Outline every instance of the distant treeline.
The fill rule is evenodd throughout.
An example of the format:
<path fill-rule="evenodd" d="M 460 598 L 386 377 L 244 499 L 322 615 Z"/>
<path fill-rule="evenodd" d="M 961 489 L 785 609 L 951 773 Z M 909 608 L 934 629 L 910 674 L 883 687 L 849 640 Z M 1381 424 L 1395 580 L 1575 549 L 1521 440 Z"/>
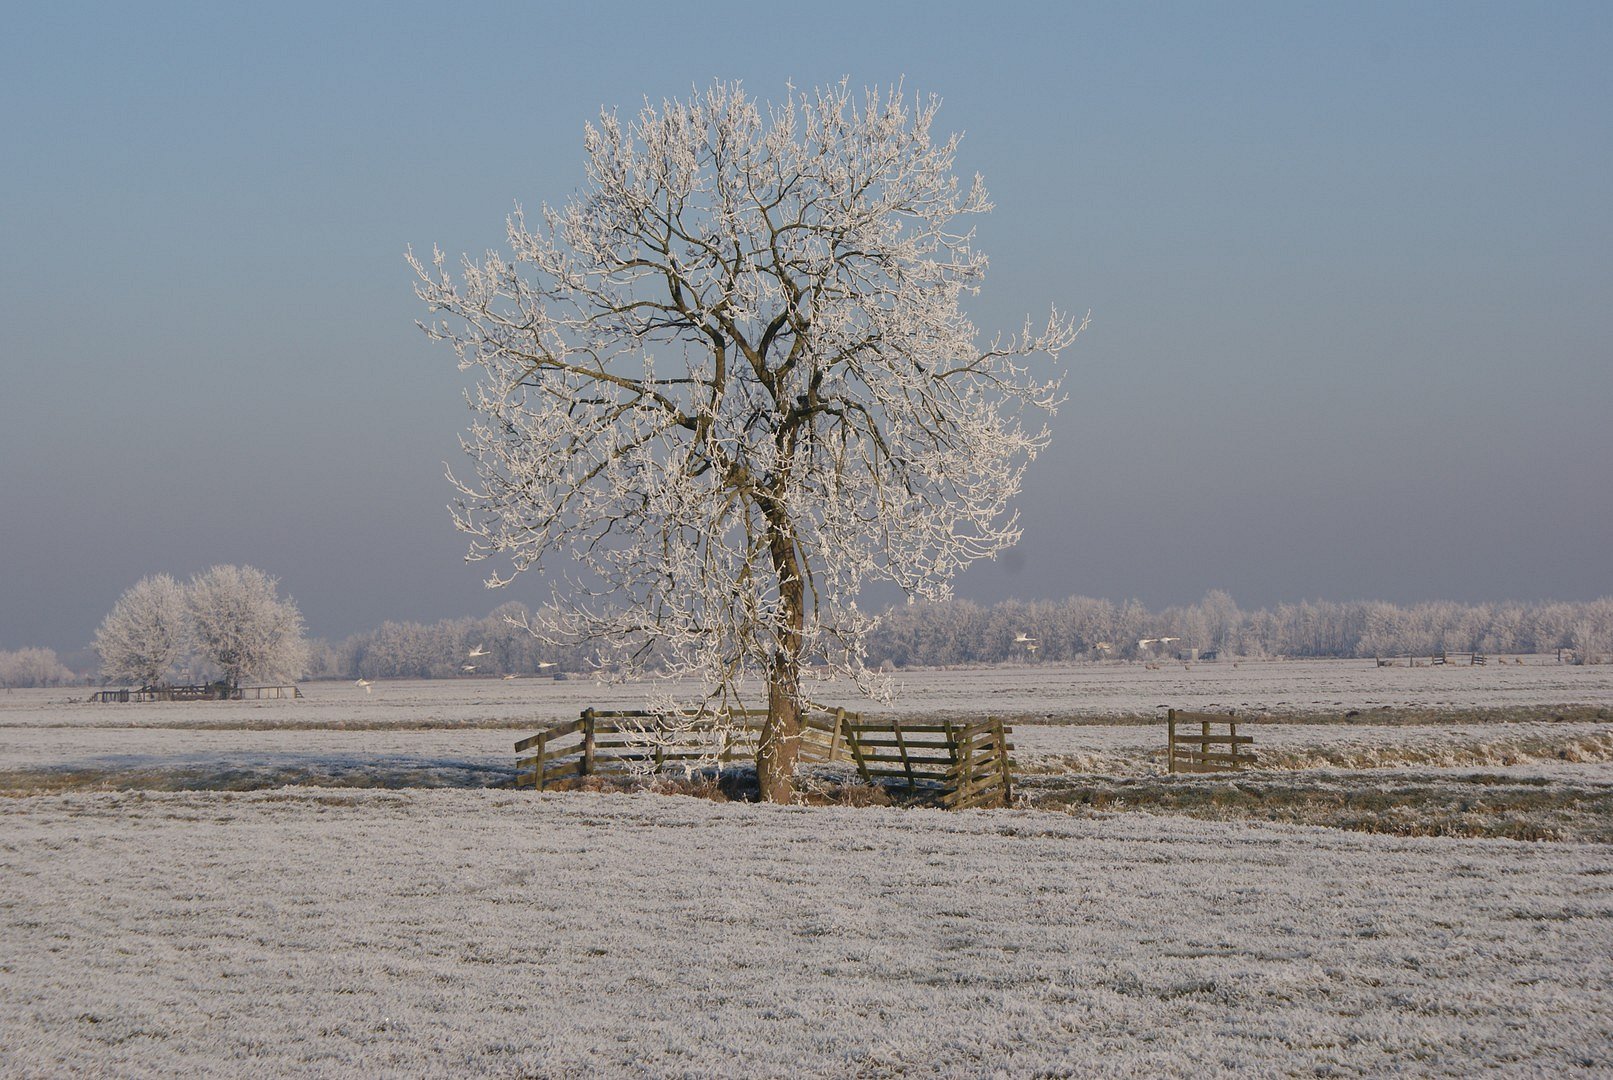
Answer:
<path fill-rule="evenodd" d="M 1241 610 L 1226 591 L 1213 591 L 1198 603 L 1152 612 L 1136 600 L 1121 603 L 1084 597 L 1055 601 L 1007 601 L 985 606 L 962 600 L 894 606 L 871 639 L 869 665 L 904 667 L 1038 660 L 1143 659 L 1162 656 L 1285 657 L 1431 656 L 1442 651 L 1492 654 L 1572 652 L 1579 663 L 1613 660 L 1613 597 L 1585 602 L 1465 604 L 1438 601 L 1404 607 L 1382 602 L 1303 602 L 1250 611 Z M 337 643 L 310 641 L 309 676 L 316 678 L 419 678 L 591 671 L 589 653 L 546 646 L 518 624 L 528 609 L 511 602 L 480 618 L 464 617 L 428 623 L 390 622 Z M 68 669 L 52 650 L 27 648 L 0 654 L 0 687 L 56 686 L 84 681 L 85 676 Z"/>
<path fill-rule="evenodd" d="M 1440 652 L 1547 653 L 1570 648 L 1582 662 L 1597 662 L 1613 656 L 1613 598 L 1574 603 L 1514 603 L 1467 605 L 1438 601 L 1404 607 L 1382 602 L 1304 602 L 1251 611 L 1241 610 L 1228 593 L 1214 590 L 1198 603 L 1154 612 L 1135 600 L 1122 603 L 1090 598 L 981 605 L 962 600 L 892 607 L 871 640 L 869 664 L 908 667 L 1028 660 L 1142 659 L 1167 656 L 1315 657 L 1429 656 Z M 391 622 L 333 645 L 313 643 L 313 676 L 378 679 L 589 671 L 589 653 L 546 646 L 510 620 L 527 615 L 524 606 L 511 602 L 480 618 L 456 618 L 431 623 Z"/>
<path fill-rule="evenodd" d="M 899 606 L 886 614 L 870 650 L 870 663 L 915 666 L 999 662 L 1033 655 L 1045 661 L 1187 655 L 1262 657 L 1362 657 L 1436 654 L 1440 652 L 1545 653 L 1571 648 L 1584 663 L 1605 660 L 1613 650 L 1613 597 L 1579 603 L 1513 603 L 1466 605 L 1452 602 L 1430 602 L 1405 607 L 1383 602 L 1304 602 L 1251 611 L 1241 610 L 1228 593 L 1214 590 L 1198 603 L 1151 612 L 1138 601 L 1121 603 L 1084 597 L 1055 602 L 1008 601 L 983 607 L 966 601 Z"/>
<path fill-rule="evenodd" d="M 24 648 L 16 651 L 0 651 L 0 687 L 45 687 L 67 685 L 83 681 L 83 677 L 73 671 L 61 662 L 54 650 L 46 648 Z"/>

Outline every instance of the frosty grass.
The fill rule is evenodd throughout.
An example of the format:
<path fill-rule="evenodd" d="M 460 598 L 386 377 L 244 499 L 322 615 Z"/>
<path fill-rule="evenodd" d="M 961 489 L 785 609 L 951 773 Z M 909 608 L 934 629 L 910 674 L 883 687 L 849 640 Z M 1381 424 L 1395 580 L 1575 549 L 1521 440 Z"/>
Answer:
<path fill-rule="evenodd" d="M 1613 844 L 1613 766 L 1613 669 L 1372 669 L 1362 663 L 939 672 L 911 678 L 903 713 L 1016 715 L 1026 797 L 1052 809 L 967 812 L 723 804 L 660 795 L 543 795 L 488 788 L 508 778 L 512 732 L 624 693 L 575 682 L 311 685 L 304 701 L 153 706 L 71 704 L 72 690 L 0 695 L 0 1075 L 979 1075 L 1588 1074 L 1613 1073 Z M 1162 704 L 1260 711 L 1292 722 L 1254 726 L 1263 767 L 1230 783 L 1160 776 L 1160 727 L 1134 722 Z M 1417 835 L 1410 813 L 1431 826 L 1504 820 L 1553 843 Z M 1287 806 L 1299 815 L 1324 804 L 1348 830 L 1252 820 Z M 1484 708 L 1474 721 L 1396 726 L 1406 710 L 1463 708 Z M 1022 719 L 1038 712 L 1078 724 L 1032 727 Z M 1575 705 L 1559 723 L 1535 706 Z"/>

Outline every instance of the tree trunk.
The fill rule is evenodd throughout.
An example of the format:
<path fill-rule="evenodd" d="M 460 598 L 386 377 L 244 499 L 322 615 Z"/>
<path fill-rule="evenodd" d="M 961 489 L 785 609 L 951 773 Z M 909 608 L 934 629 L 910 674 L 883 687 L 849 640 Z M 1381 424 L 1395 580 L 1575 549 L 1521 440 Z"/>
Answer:
<path fill-rule="evenodd" d="M 803 647 L 804 587 L 794 544 L 785 528 L 775 520 L 770 543 L 770 551 L 780 590 L 781 622 L 778 645 L 770 664 L 768 710 L 758 747 L 757 764 L 760 797 L 764 802 L 790 803 L 794 796 L 794 773 L 800 749 L 801 715 L 800 673 Z"/>
<path fill-rule="evenodd" d="M 799 659 L 780 653 L 775 654 L 769 674 L 768 716 L 765 721 L 758 749 L 757 763 L 760 797 L 767 802 L 790 803 L 794 795 L 794 773 L 800 745 Z"/>

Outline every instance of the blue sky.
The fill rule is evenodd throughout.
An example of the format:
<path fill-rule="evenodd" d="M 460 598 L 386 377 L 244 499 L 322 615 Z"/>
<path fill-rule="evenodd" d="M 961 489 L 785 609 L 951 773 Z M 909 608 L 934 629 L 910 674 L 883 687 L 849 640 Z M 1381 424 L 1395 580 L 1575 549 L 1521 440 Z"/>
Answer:
<path fill-rule="evenodd" d="M 448 521 L 443 467 L 467 418 L 451 354 L 419 336 L 404 246 L 476 251 L 498 244 L 509 207 L 563 201 L 581 184 L 580 126 L 598 111 L 737 77 L 759 98 L 844 77 L 942 96 L 941 127 L 966 132 L 959 168 L 983 173 L 999 209 L 979 228 L 993 271 L 971 314 L 988 331 L 1055 303 L 1094 314 L 1070 361 L 1069 398 L 1022 497 L 1024 544 L 959 581 L 967 597 L 1135 596 L 1156 607 L 1225 587 L 1246 607 L 1297 599 L 1574 599 L 1613 594 L 1613 338 L 1607 315 L 1613 293 L 1613 9 L 1604 4 L 983 5 L 827 3 L 799 12 L 742 5 L 640 5 L 377 6 L 65 5 L 11 11 L 0 51 L 0 204 L 7 257 L 0 275 L 0 647 L 81 648 L 122 589 L 159 569 L 184 577 L 215 562 L 249 562 L 281 577 L 316 633 L 337 637 L 387 619 L 470 614 L 538 590 L 487 594 Z"/>

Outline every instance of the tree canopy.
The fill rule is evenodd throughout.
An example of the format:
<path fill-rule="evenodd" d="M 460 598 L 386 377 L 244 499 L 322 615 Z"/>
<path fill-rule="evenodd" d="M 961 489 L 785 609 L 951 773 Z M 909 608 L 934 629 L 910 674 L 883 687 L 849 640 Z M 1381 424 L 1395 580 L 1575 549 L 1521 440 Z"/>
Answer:
<path fill-rule="evenodd" d="M 219 565 L 199 574 L 184 586 L 165 573 L 144 577 L 120 597 L 97 631 L 94 646 L 101 659 L 102 677 L 151 687 L 167 683 L 181 662 L 194 661 L 217 668 L 228 688 L 238 687 L 243 678 L 295 678 L 302 674 L 309 656 L 300 613 L 293 600 L 279 598 L 277 580 L 251 566 Z"/>
<path fill-rule="evenodd" d="M 410 255 L 420 297 L 436 315 L 422 326 L 479 376 L 468 398 L 476 416 L 464 441 L 475 475 L 457 479 L 456 523 L 473 537 L 470 557 L 506 559 L 491 585 L 539 564 L 562 578 L 540 633 L 560 643 L 594 642 L 602 665 L 627 676 L 655 667 L 699 682 L 701 710 L 766 701 L 769 714 L 758 762 L 765 797 L 788 798 L 806 672 L 848 676 L 869 693 L 879 688 L 862 661 L 873 619 L 857 603 L 867 584 L 888 581 L 913 598 L 943 599 L 960 569 L 1015 542 L 1019 530 L 1008 506 L 1048 431 L 1022 416 L 1057 406 L 1060 374 L 1033 358 L 1057 358 L 1085 324 L 1053 309 L 1043 326 L 982 342 L 961 301 L 977 290 L 987 267 L 966 220 L 991 208 L 979 176 L 965 187 L 952 172 L 959 137 L 933 138 L 937 100 L 909 104 L 900 89 L 857 95 L 844 83 L 761 107 L 737 85 L 719 82 L 689 100 L 647 105 L 627 123 L 610 111 L 585 128 L 586 187 L 562 207 L 545 206 L 533 226 L 519 209 L 507 220 L 507 251 L 461 260 L 456 275 L 439 249 L 428 262 Z"/>
<path fill-rule="evenodd" d="M 164 683 L 189 646 L 190 636 L 189 616 L 185 606 L 185 588 L 167 574 L 155 574 L 143 578 L 121 595 L 96 632 L 94 647 L 100 658 L 102 676 L 109 679 L 129 681 L 142 686 L 153 686 Z"/>
<path fill-rule="evenodd" d="M 301 616 L 293 601 L 278 597 L 278 580 L 251 566 L 217 565 L 193 578 L 185 594 L 192 641 L 197 651 L 220 670 L 229 689 L 238 687 L 244 677 L 293 678 L 300 674 L 308 657 Z"/>

